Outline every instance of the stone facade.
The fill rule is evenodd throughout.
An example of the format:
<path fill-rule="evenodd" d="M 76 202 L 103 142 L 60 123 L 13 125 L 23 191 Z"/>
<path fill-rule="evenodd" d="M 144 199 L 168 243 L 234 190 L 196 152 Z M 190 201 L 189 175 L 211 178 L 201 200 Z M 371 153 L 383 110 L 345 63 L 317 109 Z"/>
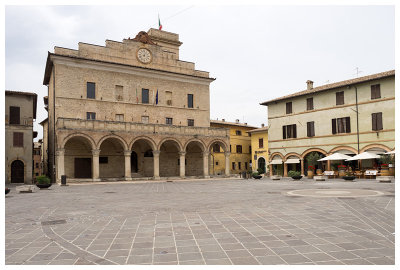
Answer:
<path fill-rule="evenodd" d="M 317 152 L 323 157 L 337 152 L 352 155 L 366 151 L 380 153 L 392 150 L 395 146 L 395 70 L 380 73 L 317 87 L 313 87 L 313 81 L 307 81 L 308 89 L 288 96 L 275 99 L 260 104 L 268 106 L 268 117 L 270 129 L 268 134 L 270 155 L 270 169 L 282 171 L 285 176 L 290 169 L 300 169 L 302 174 L 307 170 L 306 157 L 310 152 Z M 362 162 L 363 167 L 373 167 L 372 160 Z M 330 161 L 319 165 L 324 169 L 330 170 Z M 312 104 L 307 105 L 307 99 L 312 99 Z M 308 125 L 313 125 L 312 132 L 308 129 Z M 289 127 L 294 125 L 295 132 Z M 287 162 L 290 158 L 291 162 Z"/>
<path fill-rule="evenodd" d="M 228 166 L 232 174 L 238 174 L 244 172 L 250 171 L 251 155 L 251 141 L 249 136 L 248 131 L 254 129 L 255 127 L 247 125 L 247 123 L 240 123 L 238 119 L 234 122 L 228 122 L 224 120 L 211 120 L 211 127 L 222 128 L 228 128 L 230 136 L 229 147 L 230 154 Z M 215 149 L 211 149 L 210 170 L 210 174 L 219 175 L 223 175 L 226 167 L 226 161 L 224 151 L 222 148 L 218 147 Z M 220 151 L 216 152 L 215 150 Z"/>
<path fill-rule="evenodd" d="M 209 72 L 195 70 L 194 63 L 179 60 L 179 47 L 181 43 L 177 34 L 151 29 L 147 32 L 141 32 L 133 39 L 126 39 L 121 42 L 106 40 L 106 46 L 102 46 L 80 43 L 78 50 L 55 47 L 54 53 L 49 53 L 46 66 L 44 84 L 48 86 L 49 167 L 53 169 L 53 179 L 60 181 L 62 174 L 75 181 L 97 181 L 103 179 L 120 179 L 199 176 L 208 177 L 209 173 L 208 163 L 211 145 L 218 144 L 226 150 L 229 143 L 229 133 L 227 129 L 210 128 L 209 114 L 210 110 L 209 84 L 215 79 L 209 77 Z"/>
<path fill-rule="evenodd" d="M 34 134 L 33 129 L 33 120 L 36 119 L 36 109 L 37 95 L 33 93 L 12 91 L 5 91 L 5 183 L 21 183 L 30 184 L 32 183 L 33 143 Z"/>

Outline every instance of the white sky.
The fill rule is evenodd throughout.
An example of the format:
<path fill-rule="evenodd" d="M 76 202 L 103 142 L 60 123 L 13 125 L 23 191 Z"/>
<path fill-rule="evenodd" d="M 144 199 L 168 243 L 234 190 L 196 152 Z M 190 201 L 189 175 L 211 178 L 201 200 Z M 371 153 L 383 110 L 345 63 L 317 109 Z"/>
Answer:
<path fill-rule="evenodd" d="M 395 59 L 394 6 L 236 6 L 194 6 L 189 4 L 176 6 L 21 6 L 5 6 L 5 89 L 38 93 L 37 118 L 34 129 L 40 133 L 37 139 L 42 138 L 42 127 L 37 124 L 47 117 L 47 113 L 44 109 L 43 96 L 47 95 L 47 87 L 42 85 L 47 54 L 56 46 L 77 49 L 78 42 L 105 45 L 105 39 L 120 41 L 125 38 L 134 37 L 140 31 L 158 27 L 157 13 L 160 14 L 163 30 L 178 33 L 183 44 L 180 48 L 180 59 L 195 63 L 196 69 L 208 71 L 216 80 L 210 86 L 211 112 L 211 119 L 224 118 L 228 121 L 239 120 L 258 127 L 263 123 L 267 124 L 267 107 L 258 105 L 261 102 L 305 89 L 307 79 L 313 80 L 316 86 L 356 77 L 356 66 L 362 71 L 361 76 L 395 69 Z"/>

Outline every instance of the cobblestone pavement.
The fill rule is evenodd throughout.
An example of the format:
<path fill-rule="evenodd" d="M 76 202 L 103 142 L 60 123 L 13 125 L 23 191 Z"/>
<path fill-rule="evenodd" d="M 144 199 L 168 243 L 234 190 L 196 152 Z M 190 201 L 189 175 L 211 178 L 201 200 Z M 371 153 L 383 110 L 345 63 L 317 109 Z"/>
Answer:
<path fill-rule="evenodd" d="M 269 179 L 255 180 L 222 180 L 164 181 L 139 183 L 127 182 L 71 185 L 65 187 L 53 185 L 50 190 L 39 190 L 29 194 L 16 193 L 14 185 L 6 185 L 12 189 L 5 199 L 5 264 L 76 264 L 228 264 L 350 264 L 394 264 L 395 254 L 394 235 L 395 183 L 378 183 L 374 180 L 360 180 L 353 182 L 334 180 L 319 182 L 312 180 L 293 181 L 286 179 L 275 181 Z M 302 196 L 288 195 L 291 190 L 319 190 L 323 197 L 311 197 L 303 192 Z"/>

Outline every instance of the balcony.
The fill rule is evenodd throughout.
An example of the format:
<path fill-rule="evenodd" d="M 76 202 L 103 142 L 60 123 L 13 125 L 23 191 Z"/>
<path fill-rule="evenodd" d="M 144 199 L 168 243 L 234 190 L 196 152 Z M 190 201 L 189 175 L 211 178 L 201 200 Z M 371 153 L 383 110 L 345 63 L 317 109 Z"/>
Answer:
<path fill-rule="evenodd" d="M 90 131 L 123 132 L 131 132 L 145 134 L 156 134 L 175 135 L 192 136 L 215 137 L 229 137 L 229 130 L 224 128 L 196 127 L 155 124 L 148 124 L 129 122 L 104 121 L 102 120 L 89 120 L 66 118 L 58 118 L 56 123 L 57 129 Z"/>

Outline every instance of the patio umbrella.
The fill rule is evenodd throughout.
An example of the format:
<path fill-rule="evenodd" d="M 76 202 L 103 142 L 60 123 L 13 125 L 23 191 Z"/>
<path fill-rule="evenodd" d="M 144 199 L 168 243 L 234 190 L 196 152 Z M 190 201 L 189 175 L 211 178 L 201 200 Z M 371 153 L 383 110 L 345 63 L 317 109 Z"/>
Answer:
<path fill-rule="evenodd" d="M 357 155 L 346 160 L 346 161 L 357 160 L 372 159 L 376 159 L 380 158 L 380 156 L 376 154 L 368 152 L 364 152 L 362 153 Z"/>
<path fill-rule="evenodd" d="M 318 160 L 319 161 L 337 160 L 346 160 L 351 158 L 352 157 L 344 154 L 339 153 L 335 153 L 333 154 Z"/>
<path fill-rule="evenodd" d="M 385 154 L 395 154 L 395 150 L 392 151 L 384 153 Z"/>

